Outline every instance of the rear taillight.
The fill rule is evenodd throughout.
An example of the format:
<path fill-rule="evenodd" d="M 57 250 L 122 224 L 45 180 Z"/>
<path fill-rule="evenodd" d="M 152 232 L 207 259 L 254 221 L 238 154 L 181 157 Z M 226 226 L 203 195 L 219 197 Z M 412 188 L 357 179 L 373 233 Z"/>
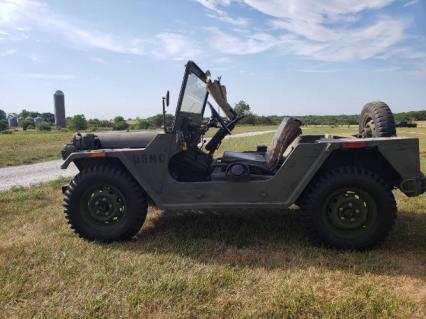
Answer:
<path fill-rule="evenodd" d="M 362 149 L 367 147 L 367 143 L 365 142 L 345 142 L 341 144 L 343 149 Z"/>

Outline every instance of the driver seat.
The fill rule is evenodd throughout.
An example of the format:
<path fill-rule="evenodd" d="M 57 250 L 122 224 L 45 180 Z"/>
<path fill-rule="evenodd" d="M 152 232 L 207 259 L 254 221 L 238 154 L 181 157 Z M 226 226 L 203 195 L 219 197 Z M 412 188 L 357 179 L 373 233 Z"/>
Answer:
<path fill-rule="evenodd" d="M 224 162 L 243 162 L 260 166 L 270 170 L 276 167 L 288 146 L 294 141 L 296 137 L 300 135 L 302 132 L 300 128 L 301 122 L 297 119 L 285 117 L 275 133 L 270 145 L 265 153 L 253 152 L 239 152 L 225 151 L 222 160 Z"/>

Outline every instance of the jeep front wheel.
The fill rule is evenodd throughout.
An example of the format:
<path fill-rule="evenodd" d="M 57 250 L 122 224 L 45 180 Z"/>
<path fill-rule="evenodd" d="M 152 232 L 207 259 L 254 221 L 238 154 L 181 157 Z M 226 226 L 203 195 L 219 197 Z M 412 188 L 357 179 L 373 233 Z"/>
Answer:
<path fill-rule="evenodd" d="M 368 248 L 383 240 L 392 228 L 396 215 L 396 204 L 392 192 L 378 175 L 364 168 L 350 167 L 345 167 L 332 170 L 322 175 L 313 182 L 304 193 L 301 201 L 302 213 L 302 219 L 314 240 L 328 246 L 345 249 L 361 249 Z"/>
<path fill-rule="evenodd" d="M 68 220 L 70 226 L 79 236 L 89 240 L 96 240 L 106 242 L 131 239 L 140 229 L 144 222 L 147 212 L 147 203 L 145 194 L 137 183 L 123 170 L 109 166 L 104 165 L 86 168 L 79 173 L 66 189 L 64 200 L 65 215 Z"/>

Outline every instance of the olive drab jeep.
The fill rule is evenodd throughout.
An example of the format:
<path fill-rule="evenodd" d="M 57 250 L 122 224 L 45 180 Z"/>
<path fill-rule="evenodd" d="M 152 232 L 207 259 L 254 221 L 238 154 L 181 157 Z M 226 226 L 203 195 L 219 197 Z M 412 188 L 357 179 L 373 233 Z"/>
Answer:
<path fill-rule="evenodd" d="M 408 197 L 421 195 L 426 190 L 426 180 L 420 169 L 418 138 L 397 137 L 393 115 L 388 106 L 382 102 L 367 103 L 361 113 L 358 132 L 354 136 L 302 135 L 302 123 L 295 118 L 285 117 L 277 129 L 268 147 L 260 145 L 255 149 L 242 152 L 226 151 L 218 158 L 215 153 L 225 137 L 230 135 L 241 119 L 227 101 L 226 89 L 219 80 L 213 80 L 209 71 L 205 72 L 190 60 L 186 66 L 173 124 L 168 125 L 164 119 L 164 132 L 149 131 L 114 133 L 76 134 L 62 152 L 64 170 L 73 162 L 80 171 L 69 184 L 63 187 L 65 214 L 72 229 L 84 239 L 107 242 L 131 239 L 140 229 L 145 221 L 148 205 L 174 210 L 197 209 L 286 208 L 293 204 L 300 206 L 302 219 L 313 239 L 328 246 L 347 249 L 361 249 L 370 247 L 385 238 L 391 229 L 398 211 L 392 190 L 398 189 Z M 210 140 L 204 140 L 205 133 L 212 128 L 219 128 Z M 163 99 L 163 115 L 169 102 L 168 93 Z M 222 112 L 223 117 L 211 103 L 216 103 Z M 205 119 L 206 109 L 210 110 L 211 118 Z"/>

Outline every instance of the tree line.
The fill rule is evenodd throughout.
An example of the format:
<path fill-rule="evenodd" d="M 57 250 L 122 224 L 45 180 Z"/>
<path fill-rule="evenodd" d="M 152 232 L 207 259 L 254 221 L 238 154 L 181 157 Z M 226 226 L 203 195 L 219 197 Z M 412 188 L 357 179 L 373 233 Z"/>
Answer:
<path fill-rule="evenodd" d="M 114 130 L 123 130 L 150 129 L 161 128 L 163 125 L 163 115 L 159 114 L 143 119 L 137 118 L 130 123 L 122 116 L 118 116 L 111 120 L 87 119 L 84 115 L 80 114 L 72 117 L 67 117 L 67 127 L 72 130 L 96 130 L 104 128 L 108 128 Z M 0 131 L 8 129 L 8 125 L 7 121 L 8 117 L 19 117 L 23 119 L 21 125 L 23 129 L 28 129 L 35 128 L 33 123 L 26 120 L 29 117 L 33 118 L 40 117 L 43 121 L 36 128 L 42 130 L 50 130 L 54 125 L 54 114 L 49 112 L 43 113 L 31 111 L 23 110 L 18 114 L 14 113 L 7 115 L 4 111 L 0 109 Z M 235 104 L 235 110 L 238 115 L 242 117 L 239 124 L 252 125 L 278 125 L 284 116 L 274 115 L 266 116 L 254 114 L 249 104 L 242 100 Z M 359 115 L 302 115 L 300 116 L 292 116 L 302 121 L 303 125 L 329 125 L 333 126 L 342 125 L 358 125 Z M 395 121 L 402 122 L 426 121 L 426 109 L 419 111 L 414 111 L 398 113 L 394 113 Z M 166 114 L 166 125 L 171 125 L 174 119 L 174 115 Z"/>

